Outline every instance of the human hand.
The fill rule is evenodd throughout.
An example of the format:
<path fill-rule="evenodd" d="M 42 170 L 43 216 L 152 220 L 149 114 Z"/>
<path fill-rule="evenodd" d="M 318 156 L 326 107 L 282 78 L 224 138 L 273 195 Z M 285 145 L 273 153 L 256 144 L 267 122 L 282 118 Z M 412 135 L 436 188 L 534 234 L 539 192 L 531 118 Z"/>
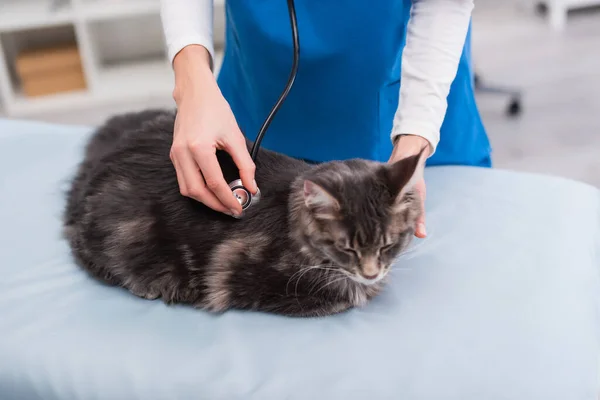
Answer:
<path fill-rule="evenodd" d="M 417 154 L 423 149 L 426 148 L 425 158 L 429 156 L 431 152 L 431 149 L 428 141 L 421 136 L 413 135 L 402 135 L 396 140 L 392 154 L 388 162 L 392 163 L 404 158 Z M 414 188 L 417 192 L 421 200 L 421 204 L 422 214 L 417 218 L 415 230 L 415 236 L 419 238 L 425 238 L 427 234 L 425 224 L 425 209 L 426 187 L 424 179 L 421 177 L 415 184 Z"/>
<path fill-rule="evenodd" d="M 223 150 L 230 154 L 237 167 L 243 184 L 254 195 L 258 189 L 254 179 L 255 167 L 247 148 L 245 139 L 239 128 L 229 105 L 221 93 L 209 65 L 209 55 L 205 48 L 200 46 L 185 47 L 175 58 L 174 65 L 176 83 L 173 95 L 178 109 L 175 121 L 173 141 L 170 156 L 176 171 L 181 194 L 194 199 L 217 211 L 238 216 L 243 210 L 226 182 L 216 155 L 216 150 Z"/>

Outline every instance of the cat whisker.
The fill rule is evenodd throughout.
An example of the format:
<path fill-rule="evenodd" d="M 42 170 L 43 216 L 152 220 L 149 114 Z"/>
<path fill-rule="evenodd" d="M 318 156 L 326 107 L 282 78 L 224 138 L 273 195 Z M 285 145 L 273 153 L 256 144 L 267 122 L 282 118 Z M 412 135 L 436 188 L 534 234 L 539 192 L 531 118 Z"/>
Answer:
<path fill-rule="evenodd" d="M 308 268 L 301 274 L 300 274 L 296 280 L 294 295 L 297 299 L 298 295 L 297 291 L 298 289 L 298 285 L 302 276 L 306 274 L 309 271 L 313 269 L 318 269 L 318 267 L 310 267 L 312 268 Z"/>
<path fill-rule="evenodd" d="M 296 281 L 295 292 L 297 296 L 297 290 L 298 284 L 303 275 L 312 270 L 317 269 L 327 270 L 336 269 L 334 268 L 327 267 L 324 263 L 323 265 L 313 265 L 303 266 L 290 277 L 286 285 L 286 295 L 289 294 L 288 287 L 289 289 L 289 284 L 297 277 Z"/>
<path fill-rule="evenodd" d="M 313 268 L 317 267 L 319 266 L 312 266 L 308 265 L 310 266 L 300 266 L 300 268 L 295 272 L 291 275 L 286 284 L 286 295 L 288 295 L 289 294 L 288 289 L 289 285 L 298 274 L 300 277 L 308 271 Z"/>
<path fill-rule="evenodd" d="M 314 294 L 315 295 L 328 286 L 329 286 L 335 283 L 348 279 L 348 277 L 344 275 L 342 275 L 342 276 L 336 279 L 333 279 L 326 283 L 317 290 Z"/>
<path fill-rule="evenodd" d="M 421 241 L 416 244 L 412 245 L 399 254 L 399 256 L 403 256 L 404 255 L 413 253 L 420 249 L 421 247 L 425 245 L 425 241 Z M 431 238 L 432 235 L 431 231 L 428 235 L 428 238 Z"/>
<path fill-rule="evenodd" d="M 300 280 L 306 273 L 307 272 L 314 269 L 320 269 L 326 271 L 326 273 L 327 273 L 332 270 L 334 270 L 334 268 L 319 266 L 315 266 L 311 268 L 310 268 L 302 274 L 296 279 L 295 292 L 295 296 L 297 299 L 298 295 L 297 291 Z"/>
<path fill-rule="evenodd" d="M 393 266 L 395 267 L 391 267 L 390 270 L 414 270 L 414 268 L 410 267 L 403 267 Z"/>
<path fill-rule="evenodd" d="M 413 247 L 415 248 L 410 248 L 403 251 L 404 252 L 399 253 L 398 257 L 401 257 L 406 255 L 415 253 L 418 249 L 418 247 Z"/>
<path fill-rule="evenodd" d="M 329 274 L 333 273 L 338 274 L 342 272 L 340 269 L 336 268 L 328 268 L 326 272 L 325 273 L 326 276 L 323 278 L 328 279 L 330 279 Z M 309 289 L 308 293 L 310 294 L 315 287 L 316 286 L 323 280 L 317 279 L 311 286 Z"/>
<path fill-rule="evenodd" d="M 416 253 L 411 253 L 413 252 L 401 255 L 399 259 L 404 260 L 402 261 L 407 261 L 412 259 L 418 256 L 418 254 Z"/>
<path fill-rule="evenodd" d="M 409 260 L 417 256 L 419 248 L 423 245 L 419 245 L 412 248 L 406 250 L 397 255 L 396 259 Z"/>
<path fill-rule="evenodd" d="M 411 272 L 415 270 L 411 268 L 391 268 L 387 273 L 388 275 L 393 273 L 393 272 L 397 273 L 398 272 Z"/>
<path fill-rule="evenodd" d="M 281 266 L 293 267 L 297 267 L 299 269 L 292 275 L 291 279 L 292 278 L 296 275 L 302 273 L 306 269 L 316 268 L 321 267 L 325 267 L 325 264 L 311 265 L 313 264 L 292 263 L 285 263 L 279 262 L 278 265 Z"/>
<path fill-rule="evenodd" d="M 312 267 L 311 265 L 307 265 L 305 266 L 301 264 L 300 263 L 298 271 L 294 272 L 290 278 L 289 279 L 288 283 L 298 274 L 303 272 L 306 268 L 310 268 Z M 284 263 L 279 262 L 278 265 L 288 266 L 292 266 L 292 264 Z"/>

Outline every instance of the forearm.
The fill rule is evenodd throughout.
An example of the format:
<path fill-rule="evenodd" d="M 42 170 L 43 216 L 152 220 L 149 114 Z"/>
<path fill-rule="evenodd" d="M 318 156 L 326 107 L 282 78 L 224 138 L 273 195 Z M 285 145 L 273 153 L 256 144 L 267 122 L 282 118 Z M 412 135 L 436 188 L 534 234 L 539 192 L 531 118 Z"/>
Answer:
<path fill-rule="evenodd" d="M 398 108 L 394 118 L 392 134 L 392 140 L 403 134 L 417 135 L 426 139 L 431 146 L 432 155 L 440 139 L 439 133 L 447 108 L 447 98 L 452 82 L 456 75 L 471 17 L 473 6 L 473 0 L 414 0 L 407 29 L 406 43 L 402 57 L 400 99 Z"/>
<path fill-rule="evenodd" d="M 219 92 L 218 86 L 212 70 L 210 66 L 210 55 L 207 49 L 199 45 L 188 45 L 180 51 L 174 59 L 173 63 L 173 67 L 175 79 L 175 86 L 173 92 L 173 97 L 176 103 L 180 106 L 182 101 L 187 100 L 202 100 L 207 98 L 214 94 Z"/>
<path fill-rule="evenodd" d="M 207 93 L 216 86 L 212 69 L 214 56 L 213 39 L 213 0 L 161 0 L 161 18 L 169 59 L 173 67 L 175 78 L 175 87 L 172 95 L 179 106 L 183 99 L 191 99 L 203 92 Z"/>

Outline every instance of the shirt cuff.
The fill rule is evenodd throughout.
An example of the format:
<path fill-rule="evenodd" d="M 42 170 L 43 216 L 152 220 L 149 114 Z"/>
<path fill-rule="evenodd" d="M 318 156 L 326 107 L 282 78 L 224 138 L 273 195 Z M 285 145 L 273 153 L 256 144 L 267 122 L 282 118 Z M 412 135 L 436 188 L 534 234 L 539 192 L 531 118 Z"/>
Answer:
<path fill-rule="evenodd" d="M 183 48 L 189 45 L 200 45 L 206 48 L 209 53 L 211 69 L 213 68 L 214 61 L 213 28 L 213 0 L 160 0 L 160 15 L 162 23 L 165 42 L 169 61 L 172 65 L 175 57 Z"/>
<path fill-rule="evenodd" d="M 206 48 L 209 53 L 210 57 L 210 67 L 212 71 L 214 69 L 214 65 L 215 53 L 212 38 L 204 37 L 201 35 L 192 35 L 188 36 L 178 37 L 167 44 L 168 53 L 168 57 L 172 66 L 175 57 L 181 50 L 187 46 L 192 45 L 200 45 Z"/>
<path fill-rule="evenodd" d="M 390 136 L 392 142 L 394 142 L 398 136 L 405 135 L 413 135 L 422 137 L 429 142 L 431 149 L 430 157 L 435 153 L 440 137 L 439 131 L 433 124 L 429 124 L 418 121 L 404 120 L 394 126 Z"/>

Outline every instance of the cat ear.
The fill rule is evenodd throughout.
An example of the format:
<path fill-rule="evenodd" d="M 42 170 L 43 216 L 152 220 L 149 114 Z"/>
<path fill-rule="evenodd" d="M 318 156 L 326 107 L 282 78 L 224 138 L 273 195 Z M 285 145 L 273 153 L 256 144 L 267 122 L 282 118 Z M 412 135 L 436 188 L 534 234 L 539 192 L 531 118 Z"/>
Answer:
<path fill-rule="evenodd" d="M 388 187 L 391 193 L 396 200 L 400 199 L 405 193 L 413 188 L 416 182 L 423 178 L 425 160 L 426 158 L 426 153 L 424 148 L 419 153 L 399 160 L 390 165 L 386 165 L 386 175 Z"/>
<path fill-rule="evenodd" d="M 316 218 L 321 219 L 337 219 L 337 213 L 340 208 L 339 202 L 328 192 L 324 188 L 309 180 L 304 180 L 304 198 L 305 204 L 309 210 L 311 210 Z"/>

